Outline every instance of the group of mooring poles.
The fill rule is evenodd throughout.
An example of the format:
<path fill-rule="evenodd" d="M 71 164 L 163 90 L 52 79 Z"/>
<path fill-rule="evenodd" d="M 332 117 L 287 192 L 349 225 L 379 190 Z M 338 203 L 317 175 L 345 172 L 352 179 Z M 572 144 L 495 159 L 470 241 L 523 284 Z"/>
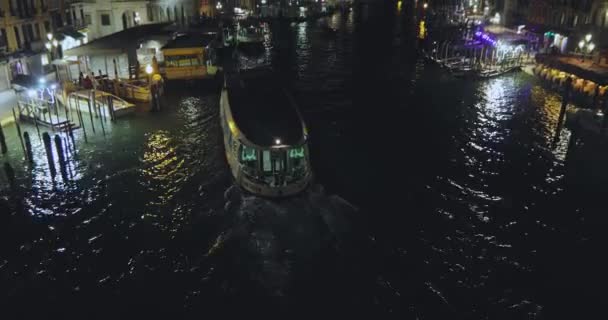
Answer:
<path fill-rule="evenodd" d="M 75 156 L 76 152 L 74 137 L 71 132 L 63 138 L 60 134 L 56 134 L 53 140 L 48 132 L 43 132 L 40 139 L 44 146 L 49 170 L 53 179 L 57 174 L 57 169 L 55 163 L 53 151 L 53 143 L 58 158 L 59 166 L 59 171 L 64 181 L 69 179 L 68 174 L 73 179 L 73 173 L 68 166 L 68 159 Z M 34 154 L 30 134 L 26 131 L 22 132 L 20 124 L 17 120 L 15 123 L 16 129 L 24 154 L 25 159 L 31 166 L 35 164 Z M 0 150 L 3 156 L 8 153 L 5 134 L 1 125 L 0 127 Z M 14 184 L 14 171 L 10 163 L 5 162 L 4 169 L 11 184 Z M 13 115 L 16 116 L 13 109 Z"/>
<path fill-rule="evenodd" d="M 114 108 L 114 100 L 112 95 L 101 96 L 102 99 L 105 99 L 105 109 L 103 103 L 97 99 L 97 94 L 95 90 L 93 90 L 85 97 L 78 94 L 72 94 L 68 96 L 66 106 L 66 118 L 71 119 L 78 120 L 78 124 L 82 129 L 85 140 L 88 144 L 88 138 L 86 124 L 81 108 L 81 102 L 86 100 L 86 107 L 88 111 L 91 128 L 94 135 L 96 132 L 94 117 L 99 120 L 99 127 L 100 127 L 104 137 L 106 136 L 106 124 L 108 119 L 112 122 L 116 120 L 116 116 Z"/>
<path fill-rule="evenodd" d="M 95 118 L 99 119 L 99 124 L 102 132 L 105 138 L 107 121 L 115 121 L 116 117 L 114 107 L 114 101 L 113 96 L 109 95 L 102 96 L 106 103 L 104 109 L 104 104 L 97 100 L 96 92 L 93 89 L 88 96 L 84 97 L 73 94 L 68 96 L 68 100 L 65 105 L 65 113 L 66 121 L 65 126 L 61 128 L 65 135 L 56 134 L 53 139 L 48 132 L 41 133 L 37 119 L 35 114 L 33 118 L 38 136 L 44 147 L 49 170 L 53 179 L 57 174 L 57 170 L 53 150 L 54 149 L 58 159 L 59 167 L 59 173 L 66 182 L 69 176 L 73 177 L 73 172 L 69 169 L 68 160 L 76 155 L 76 145 L 73 131 L 75 128 L 71 122 L 77 123 L 83 130 L 83 135 L 87 144 L 88 140 L 85 117 L 82 112 L 80 105 L 81 100 L 86 100 L 86 106 L 89 112 L 91 129 L 95 135 Z M 34 165 L 34 155 L 31 137 L 28 131 L 23 132 L 15 109 L 12 110 L 17 134 L 26 160 L 30 165 Z M 6 137 L 0 124 L 0 152 L 4 155 L 8 153 L 8 148 L 6 142 Z M 5 162 L 4 168 L 10 181 L 14 181 L 14 171 L 9 163 Z M 59 112 L 55 109 L 57 118 Z"/>

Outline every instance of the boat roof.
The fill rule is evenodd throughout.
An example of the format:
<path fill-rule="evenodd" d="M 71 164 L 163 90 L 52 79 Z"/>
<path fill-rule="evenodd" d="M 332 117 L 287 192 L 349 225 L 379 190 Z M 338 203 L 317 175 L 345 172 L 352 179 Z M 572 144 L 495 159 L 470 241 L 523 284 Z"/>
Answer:
<path fill-rule="evenodd" d="M 270 71 L 264 70 L 262 71 L 242 71 L 238 74 L 226 76 L 226 83 L 229 102 L 233 117 L 237 126 L 250 141 L 259 146 L 264 147 L 274 146 L 278 138 L 282 145 L 296 145 L 304 141 L 304 124 L 297 110 L 284 87 L 280 84 L 280 80 Z"/>
<path fill-rule="evenodd" d="M 168 42 L 162 49 L 167 49 L 190 48 L 202 48 L 206 47 L 217 38 L 217 34 L 213 33 L 206 33 L 204 34 L 187 34 L 179 35 L 174 39 Z"/>

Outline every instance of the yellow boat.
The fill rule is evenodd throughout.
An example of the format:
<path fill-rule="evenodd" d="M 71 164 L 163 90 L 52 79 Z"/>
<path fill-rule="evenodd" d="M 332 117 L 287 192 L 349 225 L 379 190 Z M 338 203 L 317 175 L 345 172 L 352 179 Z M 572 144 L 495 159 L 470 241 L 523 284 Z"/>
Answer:
<path fill-rule="evenodd" d="M 180 80 L 203 79 L 214 78 L 218 70 L 215 48 L 217 38 L 216 34 L 186 34 L 177 37 L 171 41 L 161 49 L 164 56 L 164 77 L 169 80 Z"/>

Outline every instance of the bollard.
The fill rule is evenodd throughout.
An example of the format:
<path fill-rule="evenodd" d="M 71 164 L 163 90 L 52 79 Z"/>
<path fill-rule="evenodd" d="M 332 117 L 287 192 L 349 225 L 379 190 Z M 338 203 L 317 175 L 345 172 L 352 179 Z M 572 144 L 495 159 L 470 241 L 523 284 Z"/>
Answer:
<path fill-rule="evenodd" d="M 28 131 L 24 132 L 23 137 L 25 142 L 26 152 L 30 163 L 33 163 L 33 155 L 31 141 Z"/>
<path fill-rule="evenodd" d="M 44 133 L 43 134 L 43 140 L 47 156 L 49 167 L 52 177 L 56 176 L 56 171 L 54 163 L 52 151 L 51 140 L 50 135 L 46 132 Z"/>
<path fill-rule="evenodd" d="M 4 136 L 3 130 L 1 124 L 0 125 L 0 147 L 2 154 L 6 154 L 8 151 L 5 139 L 5 134 Z"/>

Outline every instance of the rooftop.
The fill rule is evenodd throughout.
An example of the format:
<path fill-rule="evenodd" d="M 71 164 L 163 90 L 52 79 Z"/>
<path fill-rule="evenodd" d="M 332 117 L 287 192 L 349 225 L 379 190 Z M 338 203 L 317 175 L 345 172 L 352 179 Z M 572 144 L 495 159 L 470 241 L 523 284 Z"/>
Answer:
<path fill-rule="evenodd" d="M 180 35 L 175 38 L 165 45 L 162 49 L 190 48 L 206 47 L 217 38 L 217 35 L 208 33 L 209 34 L 186 34 Z"/>
<path fill-rule="evenodd" d="M 233 116 L 237 126 L 250 141 L 260 146 L 267 147 L 275 145 L 278 139 L 282 145 L 295 145 L 300 143 L 304 140 L 303 123 L 293 102 L 288 93 L 277 78 L 270 71 L 243 71 L 239 74 L 227 76 L 228 97 Z"/>

